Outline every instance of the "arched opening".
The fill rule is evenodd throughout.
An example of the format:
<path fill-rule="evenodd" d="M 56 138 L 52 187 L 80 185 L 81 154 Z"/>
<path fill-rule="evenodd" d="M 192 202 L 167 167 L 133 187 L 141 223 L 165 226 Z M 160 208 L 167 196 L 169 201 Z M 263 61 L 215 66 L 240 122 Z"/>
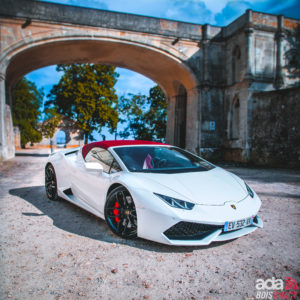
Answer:
<path fill-rule="evenodd" d="M 187 129 L 186 125 L 187 111 L 194 113 L 196 109 L 187 110 L 187 105 L 188 91 L 193 89 L 197 85 L 197 81 L 192 72 L 182 61 L 168 53 L 152 47 L 134 43 L 115 40 L 101 39 L 90 40 L 88 39 L 67 39 L 59 37 L 56 41 L 55 39 L 39 41 L 14 50 L 6 56 L 7 65 L 6 72 L 6 97 L 2 97 L 1 101 L 7 99 L 7 103 L 10 103 L 9 99 L 11 90 L 15 83 L 26 74 L 36 69 L 47 66 L 56 64 L 85 63 L 97 63 L 117 66 L 137 72 L 146 76 L 158 84 L 163 90 L 169 103 L 176 102 L 176 107 L 175 122 L 168 122 L 167 129 L 167 143 L 174 144 L 185 147 L 186 143 Z M 174 82 L 180 83 L 181 88 L 174 88 Z M 176 132 L 176 134 L 168 134 L 168 132 Z M 197 148 L 192 145 L 190 149 Z M 170 128 L 170 123 L 173 128 Z"/>
<path fill-rule="evenodd" d="M 13 55 L 8 66 L 6 74 L 6 79 L 8 90 L 11 89 L 12 85 L 20 78 L 26 74 L 36 69 L 49 65 L 79 63 L 98 63 L 121 67 L 137 72 L 149 78 L 161 86 L 167 96 L 174 95 L 178 92 L 174 87 L 174 81 L 179 82 L 188 90 L 194 88 L 197 84 L 196 79 L 188 67 L 175 57 L 154 48 L 129 42 L 127 43 L 110 40 L 64 40 L 60 38 L 57 41 L 43 42 L 43 44 L 32 45 L 24 50 Z"/>
<path fill-rule="evenodd" d="M 236 45 L 232 53 L 232 83 L 238 82 L 240 78 L 240 67 L 241 51 L 239 46 L 237 45 Z"/>
<path fill-rule="evenodd" d="M 230 135 L 230 139 L 235 140 L 239 139 L 240 135 L 240 101 L 238 97 L 235 97 L 233 100 L 230 113 L 230 131 L 229 129 Z"/>
<path fill-rule="evenodd" d="M 66 134 L 63 130 L 59 130 L 55 135 L 55 143 L 57 147 L 65 147 L 66 145 Z"/>

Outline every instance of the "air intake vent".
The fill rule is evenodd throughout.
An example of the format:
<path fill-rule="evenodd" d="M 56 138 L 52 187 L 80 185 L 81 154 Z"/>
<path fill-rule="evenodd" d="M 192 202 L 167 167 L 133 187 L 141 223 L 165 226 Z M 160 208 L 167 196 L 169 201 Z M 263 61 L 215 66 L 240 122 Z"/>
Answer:
<path fill-rule="evenodd" d="M 63 193 L 69 196 L 72 196 L 73 194 L 71 188 L 64 190 Z"/>
<path fill-rule="evenodd" d="M 187 222 L 179 222 L 164 232 L 164 234 L 168 239 L 173 240 L 200 240 L 204 238 L 215 231 L 219 229 L 221 229 L 225 226 L 219 225 L 211 225 L 195 223 Z"/>

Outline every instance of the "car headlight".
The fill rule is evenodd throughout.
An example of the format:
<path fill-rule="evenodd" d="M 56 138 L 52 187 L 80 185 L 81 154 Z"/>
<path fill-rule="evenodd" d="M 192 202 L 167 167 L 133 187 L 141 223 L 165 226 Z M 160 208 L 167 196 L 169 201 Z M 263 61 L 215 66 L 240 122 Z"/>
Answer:
<path fill-rule="evenodd" d="M 192 210 L 195 205 L 195 204 L 185 201 L 177 199 L 167 196 L 155 193 L 154 194 L 164 201 L 169 205 L 172 207 L 181 209 Z"/>
<path fill-rule="evenodd" d="M 248 193 L 253 199 L 254 197 L 254 193 L 251 188 L 246 184 L 248 183 L 245 183 Z"/>

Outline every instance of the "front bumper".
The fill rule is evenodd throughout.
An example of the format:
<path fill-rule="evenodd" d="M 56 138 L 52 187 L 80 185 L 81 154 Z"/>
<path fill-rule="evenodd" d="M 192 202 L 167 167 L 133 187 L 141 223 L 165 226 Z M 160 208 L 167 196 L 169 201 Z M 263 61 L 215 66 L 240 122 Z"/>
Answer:
<path fill-rule="evenodd" d="M 199 232 L 199 234 L 189 238 L 188 236 L 184 237 L 183 235 L 181 239 L 175 239 L 171 237 L 166 235 L 166 232 L 163 233 L 164 238 L 166 239 L 168 244 L 173 245 L 195 245 L 193 246 L 200 245 L 208 245 L 213 242 L 217 242 L 235 239 L 253 232 L 258 228 L 262 228 L 263 224 L 262 220 L 257 216 L 255 218 L 255 222 L 250 226 L 235 230 L 234 231 L 224 232 L 223 229 L 224 226 L 220 226 L 218 225 L 213 227 L 220 227 L 218 228 Z M 208 225 L 211 226 L 213 225 Z"/>
<path fill-rule="evenodd" d="M 195 205 L 194 210 L 187 210 L 172 208 L 158 199 L 152 198 L 151 205 L 142 205 L 151 200 L 136 205 L 138 221 L 138 236 L 142 238 L 169 245 L 188 246 L 199 246 L 208 245 L 213 242 L 218 241 L 224 241 L 234 239 L 250 233 L 263 226 L 263 222 L 257 215 L 261 202 L 256 194 L 254 199 L 250 198 L 240 202 L 235 203 L 236 209 L 232 208 L 231 203 L 227 203 L 222 206 L 217 206 Z M 185 238 L 179 235 L 177 240 L 176 235 L 170 235 L 168 231 L 179 223 L 187 223 L 205 227 L 197 233 L 197 229 L 193 234 L 192 237 L 187 234 Z M 226 221 L 232 221 L 239 220 L 253 216 L 251 217 L 256 217 L 254 221 L 250 226 L 228 232 L 223 231 L 224 225 Z M 134 195 L 136 199 L 142 199 L 147 200 L 144 193 L 143 198 L 137 197 L 142 195 Z"/>

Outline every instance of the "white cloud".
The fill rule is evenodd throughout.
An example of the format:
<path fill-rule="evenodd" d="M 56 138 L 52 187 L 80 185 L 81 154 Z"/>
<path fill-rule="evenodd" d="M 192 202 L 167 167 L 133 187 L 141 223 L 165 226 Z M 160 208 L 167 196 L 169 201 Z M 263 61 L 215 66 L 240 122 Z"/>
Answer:
<path fill-rule="evenodd" d="M 206 8 L 204 1 L 194 0 L 190 0 L 182 1 L 176 0 L 171 3 L 165 15 L 168 18 L 186 22 L 189 22 L 201 24 L 210 23 L 214 21 L 214 17 L 211 11 Z"/>
<path fill-rule="evenodd" d="M 208 10 L 210 10 L 214 15 L 221 12 L 226 6 L 229 0 L 204 0 L 199 2 L 203 2 Z"/>
<path fill-rule="evenodd" d="M 136 94 L 140 93 L 143 94 L 148 95 L 150 88 L 157 84 L 150 79 L 138 73 L 122 68 L 117 68 L 117 70 L 116 70 L 120 75 L 120 76 L 115 87 L 118 95 L 121 96 L 129 93 Z"/>

